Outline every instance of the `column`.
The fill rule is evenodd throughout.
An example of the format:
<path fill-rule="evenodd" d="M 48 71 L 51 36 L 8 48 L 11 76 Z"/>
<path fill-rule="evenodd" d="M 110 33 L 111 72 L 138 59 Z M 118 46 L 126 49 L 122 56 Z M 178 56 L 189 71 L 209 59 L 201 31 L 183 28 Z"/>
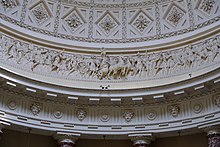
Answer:
<path fill-rule="evenodd" d="M 207 138 L 208 136 L 208 147 L 220 147 L 220 126 L 213 126 L 215 127 L 210 127 L 208 133 Z"/>
<path fill-rule="evenodd" d="M 80 135 L 80 134 L 65 133 L 60 132 L 59 131 L 55 137 L 55 139 L 56 139 L 58 143 L 58 147 L 75 147 L 76 142 L 78 138 Z"/>
<path fill-rule="evenodd" d="M 139 135 L 129 135 L 130 138 L 131 136 L 131 140 L 133 143 L 133 147 L 150 147 L 151 142 L 153 139 L 154 138 L 150 135 L 151 136 L 147 135 L 141 135 L 137 134 Z"/>

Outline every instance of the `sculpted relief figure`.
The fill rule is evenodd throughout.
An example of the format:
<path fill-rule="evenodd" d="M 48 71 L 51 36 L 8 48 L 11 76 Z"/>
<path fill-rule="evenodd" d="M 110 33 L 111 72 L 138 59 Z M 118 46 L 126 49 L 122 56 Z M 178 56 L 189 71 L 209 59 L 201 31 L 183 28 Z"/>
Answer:
<path fill-rule="evenodd" d="M 26 53 L 27 55 L 29 51 L 27 47 L 23 46 L 25 45 L 20 43 L 22 42 L 18 42 L 16 43 L 17 53 L 17 63 L 21 64 L 21 60 L 25 57 Z"/>
<path fill-rule="evenodd" d="M 127 77 L 129 74 L 129 73 L 133 71 L 133 69 L 131 61 L 131 57 L 127 57 L 125 60 L 125 63 L 122 73 L 121 73 L 123 77 Z"/>
<path fill-rule="evenodd" d="M 77 66 L 77 62 L 73 56 L 72 58 L 70 57 L 68 58 L 66 58 L 66 65 L 65 69 L 67 70 L 68 74 L 69 75 L 73 73 L 78 70 Z"/>
<path fill-rule="evenodd" d="M 57 52 L 59 53 L 54 53 L 54 56 L 52 58 L 51 71 L 55 71 L 53 70 L 59 71 L 61 66 L 61 62 L 65 59 L 65 56 L 63 56 L 63 52 Z"/>
<path fill-rule="evenodd" d="M 134 61 L 134 67 L 135 67 L 133 71 L 134 75 L 135 76 L 139 76 L 140 77 L 144 67 L 143 65 L 143 61 L 142 61 L 140 53 L 138 51 L 137 56 L 134 57 L 135 61 L 134 59 L 135 63 Z"/>
<path fill-rule="evenodd" d="M 123 114 L 123 118 L 124 118 L 126 122 L 130 122 L 134 116 L 134 112 L 131 110 L 125 110 L 125 112 Z"/>
<path fill-rule="evenodd" d="M 12 58 L 16 58 L 17 47 L 16 43 L 17 45 L 17 41 L 14 41 L 12 45 L 10 45 L 7 49 L 6 55 L 8 55 L 8 59 Z"/>
<path fill-rule="evenodd" d="M 85 118 L 87 114 L 85 110 L 81 109 L 78 109 L 76 113 L 77 114 L 77 118 L 81 121 L 83 121 Z"/>
<path fill-rule="evenodd" d="M 71 54 L 64 51 L 58 51 L 52 50 L 34 45 L 31 43 L 27 43 L 5 37 L 1 37 L 1 52 L 5 52 L 5 61 L 9 60 L 9 62 L 15 61 L 16 63 L 21 64 L 29 67 L 33 72 L 37 68 L 44 68 L 51 72 L 51 74 L 59 74 L 73 77 L 83 79 L 106 80 L 115 80 L 146 79 L 150 78 L 167 76 L 176 74 L 180 72 L 187 72 L 199 67 L 204 67 L 210 64 L 214 63 L 219 62 L 220 58 L 220 40 L 218 36 L 200 44 L 190 45 L 179 49 L 156 52 L 151 53 L 147 52 L 143 54 L 138 52 L 136 55 L 131 55 L 127 56 L 123 55 L 111 56 L 106 54 L 106 50 L 104 49 L 101 50 L 101 55 L 97 56 L 93 55 L 85 55 Z"/>
<path fill-rule="evenodd" d="M 125 65 L 122 55 L 118 56 L 115 58 L 117 60 L 115 64 L 111 64 L 109 68 L 109 69 L 108 77 L 112 77 L 111 76 L 116 79 L 119 78 L 121 78 L 122 75 L 124 70 L 124 65 Z"/>
<path fill-rule="evenodd" d="M 169 110 L 171 115 L 174 117 L 177 117 L 179 115 L 180 107 L 177 105 L 173 105 L 171 106 L 170 106 Z"/>
<path fill-rule="evenodd" d="M 30 109 L 33 114 L 34 115 L 38 115 L 40 113 L 41 109 L 41 108 L 40 104 L 36 103 L 33 103 L 30 107 Z"/>
<path fill-rule="evenodd" d="M 104 53 L 102 53 L 101 56 L 101 61 L 99 66 L 97 67 L 99 68 L 98 72 L 98 76 L 100 80 L 104 78 L 108 78 L 109 68 L 109 57 Z"/>
<path fill-rule="evenodd" d="M 33 72 L 34 68 L 35 68 L 39 65 L 44 65 L 45 63 L 46 57 L 48 53 L 48 50 L 42 49 L 44 48 L 40 48 L 32 51 L 32 56 L 31 60 L 32 64 L 31 69 Z"/>
<path fill-rule="evenodd" d="M 88 63 L 88 68 L 89 66 L 88 71 L 88 75 L 93 78 L 96 76 L 97 76 L 98 71 L 97 62 L 96 64 L 96 59 L 93 55 L 93 58 L 92 56 Z"/>

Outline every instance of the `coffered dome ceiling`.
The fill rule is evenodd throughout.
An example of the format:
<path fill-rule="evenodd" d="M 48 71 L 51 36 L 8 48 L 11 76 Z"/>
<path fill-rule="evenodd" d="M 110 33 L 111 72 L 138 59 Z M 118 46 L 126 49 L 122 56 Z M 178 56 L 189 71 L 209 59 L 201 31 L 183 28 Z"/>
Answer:
<path fill-rule="evenodd" d="M 16 124 L 20 121 L 24 121 L 34 126 L 40 123 L 40 129 L 47 129 L 44 125 L 49 125 L 51 130 L 55 129 L 50 125 L 54 123 L 58 129 L 65 130 L 66 126 L 71 130 L 83 131 L 87 133 L 100 133 L 104 131 L 110 134 L 115 131 L 124 134 L 133 130 L 146 130 L 145 119 L 149 124 L 151 131 L 164 132 L 168 129 L 173 130 L 196 127 L 210 118 L 214 121 L 219 119 L 219 94 L 220 38 L 220 0 L 214 0 L 79 0 L 0 0 L 0 80 L 2 95 L 0 102 L 4 103 L 4 109 L 6 114 L 10 113 L 10 120 Z M 101 126 L 96 126 L 97 122 Z"/>

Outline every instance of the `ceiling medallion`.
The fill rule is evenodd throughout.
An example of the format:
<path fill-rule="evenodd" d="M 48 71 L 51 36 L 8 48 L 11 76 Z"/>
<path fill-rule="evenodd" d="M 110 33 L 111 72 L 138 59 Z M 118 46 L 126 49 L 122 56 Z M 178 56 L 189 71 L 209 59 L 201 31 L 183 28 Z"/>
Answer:
<path fill-rule="evenodd" d="M 109 35 L 113 30 L 119 26 L 119 23 L 116 18 L 115 19 L 111 13 L 107 11 L 100 19 L 96 22 L 100 29 L 107 35 Z"/>
<path fill-rule="evenodd" d="M 208 13 L 209 15 L 211 13 L 212 9 L 213 9 L 216 2 L 214 1 L 216 0 L 203 0 L 200 5 L 202 5 L 198 8 L 204 12 Z"/>
<path fill-rule="evenodd" d="M 110 120 L 110 116 L 108 112 L 104 111 L 102 113 L 101 111 L 100 118 L 102 122 L 108 122 Z"/>
<path fill-rule="evenodd" d="M 81 17 L 78 11 L 74 9 L 75 10 L 72 10 L 63 17 L 63 19 L 67 25 L 71 30 L 73 32 L 77 29 L 81 27 L 85 22 L 83 18 L 84 17 Z"/>
<path fill-rule="evenodd" d="M 13 8 L 17 6 L 18 4 L 17 0 L 1 0 L 1 4 L 5 10 Z"/>
<path fill-rule="evenodd" d="M 200 113 L 202 111 L 203 107 L 201 103 L 198 103 L 193 106 L 193 111 L 196 113 Z"/>
<path fill-rule="evenodd" d="M 44 22 L 50 18 L 51 16 L 51 14 L 48 7 L 47 6 L 44 1 L 40 1 L 40 2 L 31 7 L 30 10 L 32 14 L 32 15 L 37 23 L 40 24 Z"/>
<path fill-rule="evenodd" d="M 184 17 L 185 13 L 184 11 L 179 8 L 175 5 L 172 5 L 170 9 L 168 11 L 167 16 L 166 14 L 165 18 L 169 23 L 175 27 L 177 27 L 179 24 L 182 18 Z"/>
<path fill-rule="evenodd" d="M 151 23 L 152 21 L 152 20 L 148 15 L 141 11 L 136 15 L 135 16 L 133 20 L 132 18 L 131 25 L 135 28 L 141 33 L 143 33 Z"/>
<path fill-rule="evenodd" d="M 63 115 L 61 111 L 57 110 L 56 111 L 55 110 L 53 114 L 55 118 L 60 119 Z"/>
<path fill-rule="evenodd" d="M 150 120 L 155 120 L 157 116 L 157 115 L 156 111 L 152 111 L 147 114 L 147 118 Z"/>

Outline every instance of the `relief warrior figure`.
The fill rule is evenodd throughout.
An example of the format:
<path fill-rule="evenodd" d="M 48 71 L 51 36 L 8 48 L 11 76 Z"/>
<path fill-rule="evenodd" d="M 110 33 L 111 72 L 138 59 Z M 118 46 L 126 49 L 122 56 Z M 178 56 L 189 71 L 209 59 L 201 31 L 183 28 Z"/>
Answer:
<path fill-rule="evenodd" d="M 11 46 L 9 46 L 7 50 L 6 55 L 8 55 L 8 59 L 13 58 L 15 58 L 18 64 L 20 64 L 22 59 L 28 54 L 30 50 L 22 44 L 20 43 L 22 42 L 18 41 L 15 40 Z"/>
<path fill-rule="evenodd" d="M 110 65 L 109 70 L 108 77 L 111 77 L 112 76 L 116 79 L 121 78 L 122 74 L 123 70 L 124 72 L 124 67 L 125 63 L 123 59 L 123 56 L 121 55 L 116 58 L 117 60 L 115 64 L 114 65 Z"/>
<path fill-rule="evenodd" d="M 77 57 L 77 66 L 78 72 L 79 72 L 81 77 L 84 77 L 89 75 L 87 74 L 89 70 L 89 67 L 86 61 L 86 57 L 80 55 L 80 56 Z"/>
<path fill-rule="evenodd" d="M 137 75 L 140 77 L 143 71 L 144 65 L 143 66 L 143 61 L 142 61 L 140 53 L 138 52 L 134 59 L 135 59 L 135 62 L 134 67 L 135 67 L 133 71 L 134 76 L 138 76 Z"/>
<path fill-rule="evenodd" d="M 219 54 L 220 56 L 220 39 L 218 38 L 217 38 L 213 40 L 214 44 L 212 47 L 211 52 L 211 57 L 212 57 L 211 61 L 214 62 L 215 59 L 218 58 Z"/>
<path fill-rule="evenodd" d="M 128 56 L 125 60 L 125 64 L 123 70 L 121 72 L 121 76 L 123 77 L 127 77 L 132 70 L 133 70 L 131 60 L 130 56 L 129 58 Z"/>
<path fill-rule="evenodd" d="M 174 67 L 174 63 L 175 59 L 174 56 L 171 51 L 168 51 L 164 53 L 165 61 L 163 64 L 163 66 L 165 70 L 166 74 L 165 72 L 166 75 L 170 73 L 170 71 L 171 73 Z"/>
<path fill-rule="evenodd" d="M 38 48 L 38 49 L 32 51 L 32 56 L 30 60 L 31 63 L 32 61 L 31 69 L 33 72 L 34 68 L 35 68 L 39 65 L 46 65 L 45 62 L 49 55 L 48 54 L 48 50 L 42 48 Z"/>
<path fill-rule="evenodd" d="M 68 75 L 69 75 L 73 73 L 78 70 L 77 61 L 75 56 L 71 56 L 73 57 L 67 57 L 65 61 L 66 67 L 64 68 L 68 71 Z"/>
<path fill-rule="evenodd" d="M 162 52 L 160 52 L 159 55 L 156 56 L 155 63 L 155 76 L 162 70 L 163 70 L 164 67 L 163 64 L 165 62 L 165 58 Z"/>
<path fill-rule="evenodd" d="M 17 53 L 16 49 L 17 51 L 16 45 L 16 41 L 14 41 L 12 45 L 11 45 L 7 48 L 6 55 L 8 55 L 8 59 L 12 58 L 16 58 L 16 51 Z"/>
<path fill-rule="evenodd" d="M 51 71 L 60 71 L 61 63 L 64 59 L 65 61 L 65 56 L 63 55 L 63 51 L 58 52 L 57 55 L 56 53 L 54 57 L 52 57 Z"/>
<path fill-rule="evenodd" d="M 102 50 L 101 55 L 102 58 L 99 66 L 98 67 L 99 71 L 98 69 L 98 77 L 100 80 L 104 78 L 110 78 L 108 77 L 109 67 L 110 64 L 109 63 L 109 58 L 106 54 L 105 50 Z"/>
<path fill-rule="evenodd" d="M 185 66 L 185 64 L 184 55 L 182 54 L 175 56 L 174 61 L 173 70 L 177 71 L 182 70 Z M 179 52 L 183 52 L 183 48 L 182 50 Z"/>
<path fill-rule="evenodd" d="M 92 56 L 88 64 L 88 69 L 89 67 L 88 71 L 88 75 L 93 78 L 95 76 L 97 76 L 98 70 L 98 68 L 96 63 L 96 59 L 93 55 L 93 58 Z"/>
<path fill-rule="evenodd" d="M 16 45 L 17 51 L 17 57 L 18 55 L 17 59 L 17 63 L 21 63 L 21 61 L 29 52 L 30 51 L 29 48 L 24 46 L 24 44 L 22 44 L 19 42 L 18 41 Z"/>

